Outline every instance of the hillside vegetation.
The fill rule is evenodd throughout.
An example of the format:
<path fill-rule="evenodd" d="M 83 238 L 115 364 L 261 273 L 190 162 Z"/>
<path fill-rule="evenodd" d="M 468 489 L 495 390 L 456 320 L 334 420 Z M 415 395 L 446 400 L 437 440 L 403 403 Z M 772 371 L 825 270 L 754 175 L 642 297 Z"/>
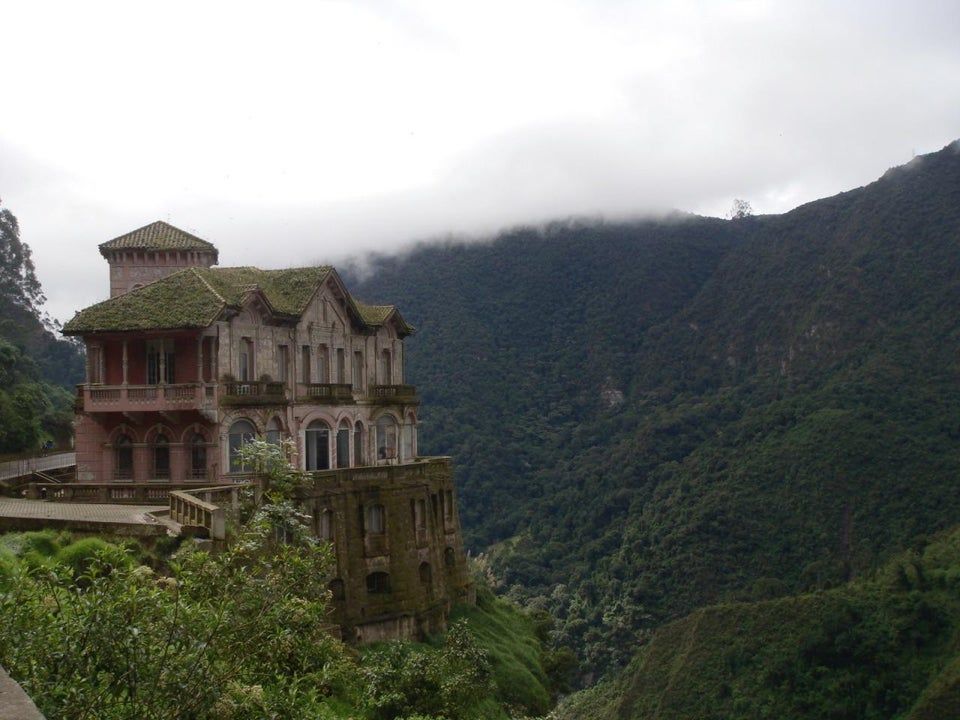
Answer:
<path fill-rule="evenodd" d="M 730 717 L 857 720 L 938 720 L 957 716 L 960 695 L 960 530 L 955 530 L 924 546 L 908 551 L 873 576 L 836 589 L 754 603 L 727 604 L 708 607 L 658 629 L 616 681 L 600 685 L 573 697 L 557 712 L 560 720 L 641 720 L 722 720 Z"/>
<path fill-rule="evenodd" d="M 326 544 L 275 543 L 275 525 L 245 528 L 237 544 L 217 556 L 193 550 L 188 542 L 171 558 L 146 553 L 131 540 L 120 544 L 93 537 L 76 539 L 61 531 L 0 534 L 0 662 L 50 718 L 137 719 L 148 717 L 235 720 L 273 718 L 342 720 L 506 720 L 543 714 L 552 707 L 556 690 L 551 653 L 544 650 L 537 620 L 481 587 L 477 606 L 455 606 L 449 630 L 425 643 L 394 641 L 357 650 L 340 643 L 329 631 L 327 582 L 332 557 Z"/>
<path fill-rule="evenodd" d="M 29 246 L 21 241 L 17 220 L 9 210 L 0 208 L 0 455 L 33 451 L 46 442 L 67 442 L 72 432 L 72 394 L 65 388 L 82 380 L 83 370 L 82 353 L 75 344 L 57 337 L 55 324 L 41 312 L 44 297 L 34 269 Z"/>
<path fill-rule="evenodd" d="M 473 550 L 490 552 L 508 593 L 533 607 L 547 609 L 560 620 L 553 638 L 581 651 L 585 678 L 625 662 L 652 627 L 724 599 L 761 599 L 838 585 L 877 566 L 919 536 L 960 523 L 960 497 L 954 487 L 960 468 L 960 387 L 958 380 L 960 277 L 960 144 L 894 169 L 865 187 L 802 206 L 787 214 L 725 221 L 686 216 L 626 223 L 566 223 L 509 231 L 486 243 L 424 245 L 401 257 L 375 259 L 371 276 L 353 285 L 359 298 L 397 302 L 420 333 L 409 342 L 408 376 L 423 389 L 422 451 L 454 455 L 457 464 L 462 518 Z"/>

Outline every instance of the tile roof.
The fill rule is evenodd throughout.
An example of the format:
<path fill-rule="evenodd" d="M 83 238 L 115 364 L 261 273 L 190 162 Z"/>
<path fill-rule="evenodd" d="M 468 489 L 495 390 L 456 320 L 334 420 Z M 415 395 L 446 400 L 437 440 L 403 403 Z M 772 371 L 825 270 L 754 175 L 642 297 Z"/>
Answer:
<path fill-rule="evenodd" d="M 90 332 L 204 328 L 214 322 L 226 308 L 239 308 L 248 292 L 260 291 L 274 312 L 291 317 L 300 317 L 318 288 L 335 269 L 327 266 L 276 270 L 263 270 L 251 267 L 213 268 L 193 267 L 178 271 L 168 276 L 80 311 L 63 327 L 64 334 L 81 334 Z M 381 325 L 394 313 L 402 334 L 412 333 L 415 329 L 404 321 L 394 306 L 364 305 L 347 295 L 348 303 L 362 324 L 372 328 Z"/>
<path fill-rule="evenodd" d="M 157 221 L 103 243 L 99 247 L 102 254 L 112 250 L 125 249 L 154 250 L 196 250 L 217 253 L 217 249 L 213 244 L 162 221 Z"/>

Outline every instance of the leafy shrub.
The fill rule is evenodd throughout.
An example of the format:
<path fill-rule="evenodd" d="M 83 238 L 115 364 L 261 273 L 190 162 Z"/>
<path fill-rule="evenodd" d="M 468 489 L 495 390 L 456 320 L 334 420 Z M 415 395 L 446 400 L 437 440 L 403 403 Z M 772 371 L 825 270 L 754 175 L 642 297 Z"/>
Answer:
<path fill-rule="evenodd" d="M 70 569 L 75 577 L 81 577 L 88 574 L 95 561 L 99 564 L 101 570 L 112 568 L 130 568 L 133 564 L 133 560 L 125 549 L 96 537 L 89 537 L 74 542 L 61 549 L 56 555 L 56 562 Z"/>

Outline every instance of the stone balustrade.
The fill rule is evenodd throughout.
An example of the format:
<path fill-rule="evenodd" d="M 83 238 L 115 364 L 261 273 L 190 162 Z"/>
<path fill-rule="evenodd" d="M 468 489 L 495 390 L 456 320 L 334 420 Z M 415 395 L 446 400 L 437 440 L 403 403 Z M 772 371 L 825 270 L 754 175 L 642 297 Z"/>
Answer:
<path fill-rule="evenodd" d="M 193 489 L 172 491 L 169 496 L 170 519 L 184 526 L 205 528 L 211 540 L 224 540 L 226 536 L 226 524 L 228 517 L 235 517 L 239 507 L 239 491 L 251 485 L 228 485 Z"/>
<path fill-rule="evenodd" d="M 227 381 L 222 384 L 222 393 L 220 399 L 221 405 L 259 405 L 282 404 L 286 402 L 286 385 L 281 382 L 253 381 Z"/>
<path fill-rule="evenodd" d="M 340 383 L 299 383 L 297 392 L 298 400 L 302 402 L 339 404 L 354 403 L 353 389 L 352 385 Z"/>
<path fill-rule="evenodd" d="M 368 399 L 378 403 L 415 403 L 419 402 L 416 391 L 416 387 L 412 385 L 402 384 L 394 385 L 374 385 L 370 387 L 368 394 Z"/>
<path fill-rule="evenodd" d="M 201 409 L 213 396 L 215 391 L 213 384 L 195 383 L 166 385 L 112 385 L 84 384 L 78 386 L 78 401 L 86 412 L 103 412 L 170 411 L 194 409 Z"/>
<path fill-rule="evenodd" d="M 145 505 L 163 505 L 167 504 L 171 489 L 184 487 L 178 484 L 156 482 L 140 483 L 74 483 L 34 482 L 27 485 L 26 498 L 53 501 L 79 503 L 99 503 Z"/>

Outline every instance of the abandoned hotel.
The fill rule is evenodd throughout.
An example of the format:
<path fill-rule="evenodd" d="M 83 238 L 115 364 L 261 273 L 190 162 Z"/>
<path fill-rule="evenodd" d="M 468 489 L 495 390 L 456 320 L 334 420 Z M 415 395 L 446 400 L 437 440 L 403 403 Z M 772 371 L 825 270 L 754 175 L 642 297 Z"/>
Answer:
<path fill-rule="evenodd" d="M 414 331 L 394 305 L 366 305 L 352 297 L 335 269 L 327 266 L 277 270 L 217 267 L 218 251 L 212 244 L 163 222 L 156 222 L 100 245 L 100 251 L 109 264 L 110 298 L 77 313 L 63 333 L 81 338 L 87 351 L 87 378 L 78 389 L 76 428 L 76 476 L 57 490 L 58 500 L 81 502 L 171 504 L 171 514 L 178 512 L 173 501 L 197 488 L 214 488 L 203 496 L 210 501 L 218 490 L 256 481 L 238 459 L 236 451 L 254 438 L 295 443 L 295 462 L 311 479 L 297 500 L 311 517 L 315 534 L 333 544 L 336 565 L 330 583 L 335 619 L 346 639 L 364 642 L 396 637 L 414 637 L 444 629 L 452 603 L 469 598 L 471 588 L 463 549 L 450 460 L 419 456 L 417 432 L 418 396 L 404 378 L 404 340 Z"/>

